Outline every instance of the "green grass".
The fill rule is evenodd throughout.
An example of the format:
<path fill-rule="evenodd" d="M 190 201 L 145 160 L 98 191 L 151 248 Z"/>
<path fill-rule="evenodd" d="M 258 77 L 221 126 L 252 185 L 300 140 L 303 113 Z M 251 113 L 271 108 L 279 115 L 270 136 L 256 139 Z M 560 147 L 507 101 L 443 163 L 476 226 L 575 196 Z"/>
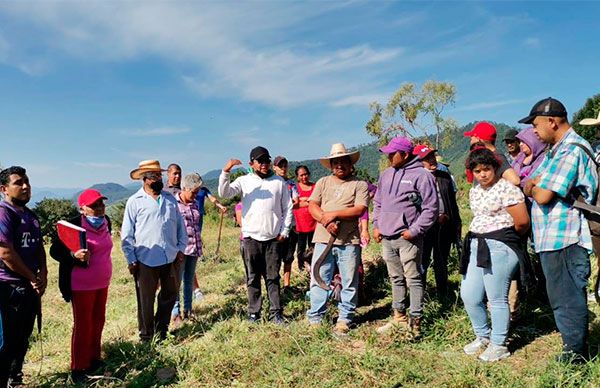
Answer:
<path fill-rule="evenodd" d="M 326 324 L 316 329 L 310 328 L 303 317 L 308 304 L 303 297 L 309 281 L 306 276 L 294 272 L 292 290 L 283 294 L 286 316 L 291 324 L 282 328 L 265 322 L 253 326 L 244 321 L 246 302 L 243 267 L 239 253 L 239 230 L 229 225 L 224 226 L 220 256 L 214 255 L 217 223 L 209 220 L 205 226 L 206 259 L 200 263 L 197 271 L 205 299 L 194 307 L 199 321 L 190 322 L 173 332 L 164 343 L 141 344 L 137 337 L 135 290 L 117 239 L 113 253 L 113 279 L 110 287 L 103 347 L 108 369 L 107 374 L 90 380 L 89 385 L 111 387 L 182 386 L 316 386 L 323 387 L 346 386 L 435 386 L 466 387 L 597 386 L 600 382 L 600 363 L 598 359 L 578 367 L 557 364 L 552 358 L 560 351 L 560 338 L 554 327 L 551 311 L 544 305 L 532 304 L 527 308 L 523 324 L 510 332 L 512 357 L 498 363 L 486 364 L 463 354 L 462 346 L 473 339 L 469 321 L 459 301 L 443 306 L 435 300 L 427 299 L 423 335 L 419 342 L 399 330 L 387 336 L 377 336 L 374 329 L 390 315 L 391 296 L 384 265 L 378 258 L 380 246 L 371 245 L 364 254 L 366 262 L 366 305 L 359 307 L 356 328 L 347 340 L 338 340 L 331 335 L 331 326 L 337 311 L 331 307 Z M 64 302 L 58 292 L 56 263 L 49 257 L 49 287 L 44 299 L 44 327 L 41 337 L 35 336 L 27 356 L 26 373 L 28 386 L 69 386 L 70 344 L 72 317 L 70 305 Z M 592 305 L 591 346 L 596 353 L 600 343 L 600 320 L 596 316 L 600 309 Z M 454 291 L 458 292 L 459 275 L 454 273 L 451 278 Z"/>

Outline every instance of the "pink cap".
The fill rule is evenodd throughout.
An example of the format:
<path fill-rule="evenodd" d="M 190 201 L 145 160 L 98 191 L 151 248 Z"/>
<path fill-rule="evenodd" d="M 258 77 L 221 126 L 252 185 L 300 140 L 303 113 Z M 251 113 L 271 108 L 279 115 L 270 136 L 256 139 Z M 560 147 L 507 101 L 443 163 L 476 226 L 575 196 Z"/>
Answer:
<path fill-rule="evenodd" d="M 99 191 L 92 189 L 86 189 L 79 195 L 78 199 L 78 203 L 79 207 L 86 206 L 88 206 L 94 203 L 99 199 L 107 200 L 105 199 L 108 199 L 99 192 Z"/>
<path fill-rule="evenodd" d="M 413 145 L 410 139 L 405 137 L 399 136 L 394 138 L 385 146 L 380 148 L 380 152 L 387 154 L 392 154 L 399 151 L 404 152 L 411 153 L 413 150 Z"/>

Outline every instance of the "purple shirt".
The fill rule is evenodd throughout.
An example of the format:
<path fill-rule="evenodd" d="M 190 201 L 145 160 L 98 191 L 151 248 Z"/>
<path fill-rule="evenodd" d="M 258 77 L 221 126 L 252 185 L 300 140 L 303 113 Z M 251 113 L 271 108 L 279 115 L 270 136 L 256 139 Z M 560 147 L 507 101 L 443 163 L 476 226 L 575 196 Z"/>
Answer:
<path fill-rule="evenodd" d="M 0 204 L 0 242 L 6 244 L 10 242 L 25 264 L 32 272 L 36 273 L 39 269 L 40 250 L 43 249 L 43 244 L 41 231 L 39 221 L 33 212 L 26 207 L 22 210 L 17 208 L 3 200 Z M 0 260 L 0 282 L 16 282 L 29 284 L 29 281 L 20 275 L 8 269 L 2 260 Z"/>
<path fill-rule="evenodd" d="M 373 220 L 374 227 L 378 229 L 383 236 L 394 236 L 407 229 L 413 237 L 420 237 L 434 224 L 438 216 L 438 198 L 435 178 L 426 170 L 418 159 L 414 158 L 405 165 L 397 169 L 389 167 L 381 174 L 374 199 Z"/>
<path fill-rule="evenodd" d="M 197 257 L 202 256 L 202 247 L 201 232 L 202 218 L 203 216 L 199 209 L 198 202 L 194 201 L 190 203 L 184 203 L 178 193 L 176 197 L 179 210 L 184 220 L 187 237 L 187 243 L 184 254 Z"/>

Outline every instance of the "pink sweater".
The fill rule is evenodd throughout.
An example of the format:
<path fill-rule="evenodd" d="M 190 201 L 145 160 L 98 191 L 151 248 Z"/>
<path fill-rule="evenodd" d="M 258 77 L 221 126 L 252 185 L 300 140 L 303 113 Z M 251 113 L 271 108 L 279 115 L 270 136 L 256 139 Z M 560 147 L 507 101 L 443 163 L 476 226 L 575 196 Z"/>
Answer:
<path fill-rule="evenodd" d="M 89 224 L 86 218 L 82 215 L 81 226 L 87 231 L 87 242 L 90 253 L 89 266 L 85 268 L 74 266 L 71 274 L 72 290 L 77 291 L 85 291 L 102 289 L 108 287 L 112 274 L 112 270 L 111 251 L 113 246 L 112 239 L 107 226 L 106 222 L 97 230 Z"/>

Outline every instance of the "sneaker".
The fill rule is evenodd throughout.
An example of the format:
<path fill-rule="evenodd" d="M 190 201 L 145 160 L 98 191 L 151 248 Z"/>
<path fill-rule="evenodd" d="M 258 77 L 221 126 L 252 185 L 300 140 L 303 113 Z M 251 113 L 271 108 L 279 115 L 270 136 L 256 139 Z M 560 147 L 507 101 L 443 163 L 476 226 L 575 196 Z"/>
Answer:
<path fill-rule="evenodd" d="M 463 349 L 465 353 L 469 355 L 473 355 L 483 350 L 488 346 L 490 342 L 488 338 L 482 337 L 477 337 L 474 341 L 466 345 Z"/>
<path fill-rule="evenodd" d="M 203 294 L 199 288 L 198 288 L 194 290 L 194 295 L 193 299 L 198 302 L 204 299 L 204 295 Z"/>
<path fill-rule="evenodd" d="M 333 330 L 333 334 L 338 337 L 347 337 L 350 330 L 349 324 L 347 322 L 343 321 L 338 321 L 335 326 Z"/>
<path fill-rule="evenodd" d="M 509 352 L 507 347 L 502 345 L 497 345 L 490 343 L 486 349 L 479 357 L 480 360 L 488 362 L 493 362 L 501 360 L 506 358 L 510 356 L 510 352 Z"/>
<path fill-rule="evenodd" d="M 182 326 L 183 322 L 182 316 L 178 314 L 176 315 L 171 317 L 171 324 L 174 329 L 176 329 Z"/>
<path fill-rule="evenodd" d="M 407 329 L 409 326 L 409 322 L 408 317 L 405 312 L 397 311 L 399 310 L 394 310 L 393 319 L 388 322 L 382 326 L 376 329 L 377 334 L 383 334 L 389 331 L 394 327 L 401 327 Z"/>
<path fill-rule="evenodd" d="M 572 351 L 563 351 L 556 357 L 556 361 L 560 363 L 569 364 L 582 364 L 586 362 L 586 360 L 584 356 L 578 353 L 576 353 Z"/>
<path fill-rule="evenodd" d="M 87 375 L 85 370 L 72 370 L 71 373 L 71 378 L 74 384 L 79 384 L 85 382 L 87 379 Z"/>
<path fill-rule="evenodd" d="M 14 387 L 23 386 L 23 373 L 21 372 L 11 372 L 10 376 L 8 380 L 8 387 Z"/>
<path fill-rule="evenodd" d="M 273 316 L 271 320 L 274 324 L 280 326 L 284 326 L 286 323 L 285 319 L 283 318 L 282 314 L 278 313 Z"/>
<path fill-rule="evenodd" d="M 247 320 L 251 323 L 253 323 L 258 324 L 260 321 L 260 315 L 256 313 L 253 313 L 248 315 Z"/>

